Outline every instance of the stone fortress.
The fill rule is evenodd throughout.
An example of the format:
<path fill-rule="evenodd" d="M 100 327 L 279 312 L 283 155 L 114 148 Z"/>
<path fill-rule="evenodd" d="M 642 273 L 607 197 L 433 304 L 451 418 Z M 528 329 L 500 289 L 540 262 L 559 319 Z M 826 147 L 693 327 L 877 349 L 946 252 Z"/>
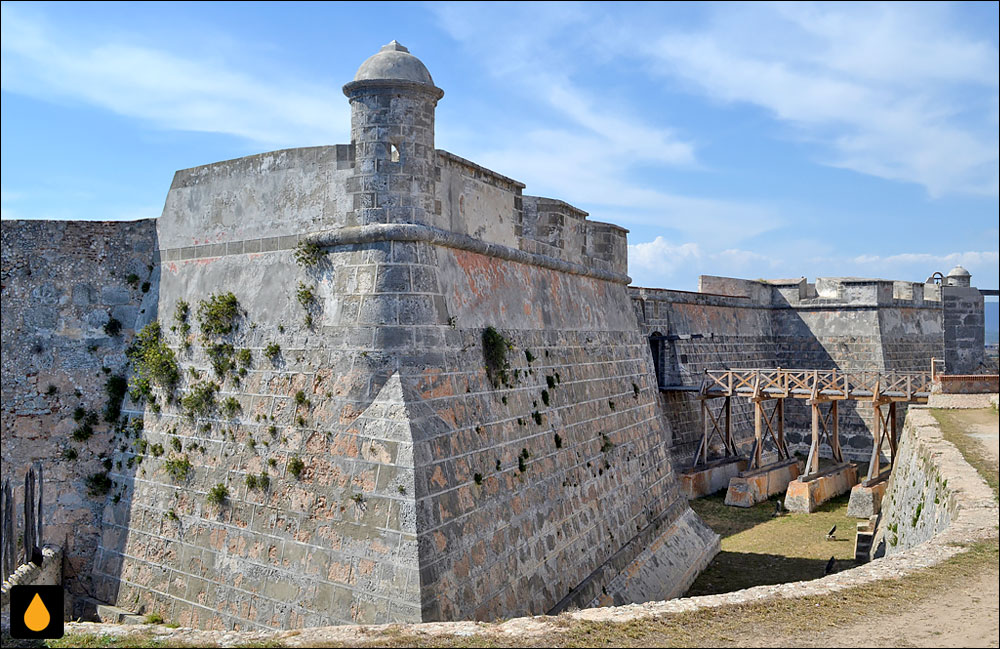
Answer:
<path fill-rule="evenodd" d="M 705 368 L 760 367 L 927 370 L 932 357 L 944 358 L 951 373 L 975 372 L 983 353 L 983 298 L 959 268 L 938 284 L 849 278 L 755 281 L 702 276 L 699 293 L 628 286 L 626 229 L 599 222 L 563 201 L 524 195 L 525 185 L 434 147 L 434 108 L 443 95 L 422 63 L 394 41 L 363 63 L 344 91 L 351 105 L 351 144 L 271 152 L 176 172 L 159 219 L 130 222 L 2 222 L 2 470 L 16 484 L 31 461 L 42 461 L 46 477 L 46 540 L 63 546 L 67 587 L 80 613 L 96 600 L 201 628 L 285 628 L 331 624 L 497 618 L 680 596 L 719 549 L 719 538 L 692 512 L 678 486 L 677 471 L 688 464 L 702 429 L 695 392 L 663 388 L 699 385 Z M 848 453 L 863 459 L 871 452 L 868 413 L 860 406 L 843 423 Z M 789 412 L 790 442 L 803 441 L 807 414 Z M 746 408 L 735 407 L 735 432 L 742 441 L 753 435 Z M 119 377 L 131 376 L 132 392 L 123 398 Z"/>

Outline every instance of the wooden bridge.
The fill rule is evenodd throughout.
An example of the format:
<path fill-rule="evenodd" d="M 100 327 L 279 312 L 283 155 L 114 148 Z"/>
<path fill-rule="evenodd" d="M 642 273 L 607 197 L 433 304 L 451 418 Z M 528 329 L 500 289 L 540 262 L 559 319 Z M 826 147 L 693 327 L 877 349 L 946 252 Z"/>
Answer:
<path fill-rule="evenodd" d="M 745 397 L 754 404 L 755 436 L 748 464 L 748 473 L 791 461 L 784 434 L 784 398 L 806 399 L 812 409 L 812 440 L 802 480 L 809 480 L 819 476 L 819 448 L 824 441 L 828 444 L 838 468 L 846 465 L 841 451 L 838 424 L 838 402 L 847 400 L 870 402 L 874 407 L 873 449 L 865 484 L 876 482 L 880 476 L 879 455 L 887 442 L 891 453 L 890 466 L 896 455 L 896 404 L 900 402 L 926 403 L 931 391 L 934 371 L 928 372 L 812 370 L 775 368 L 707 370 L 699 392 L 702 407 L 703 435 L 691 469 L 697 471 L 713 462 L 735 460 L 739 455 L 732 433 L 731 402 L 732 397 Z M 768 437 L 777 450 L 778 458 L 771 466 L 762 464 L 763 445 Z M 718 436 L 725 453 L 722 458 L 708 458 L 712 442 Z M 714 409 L 709 403 L 716 399 L 723 399 L 721 407 Z"/>

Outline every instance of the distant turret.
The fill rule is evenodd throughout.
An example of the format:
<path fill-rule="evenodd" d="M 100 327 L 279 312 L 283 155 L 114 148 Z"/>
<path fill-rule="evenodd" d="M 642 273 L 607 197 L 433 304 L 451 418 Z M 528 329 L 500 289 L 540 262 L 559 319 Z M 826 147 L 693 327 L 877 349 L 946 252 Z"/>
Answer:
<path fill-rule="evenodd" d="M 945 279 L 945 285 L 950 286 L 956 286 L 971 287 L 971 274 L 965 268 L 960 265 L 958 265 L 951 269 Z"/>

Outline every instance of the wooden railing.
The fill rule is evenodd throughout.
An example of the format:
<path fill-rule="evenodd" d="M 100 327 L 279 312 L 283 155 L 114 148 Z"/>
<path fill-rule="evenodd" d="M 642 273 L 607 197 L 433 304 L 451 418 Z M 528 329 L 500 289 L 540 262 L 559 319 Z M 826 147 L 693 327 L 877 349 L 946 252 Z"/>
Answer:
<path fill-rule="evenodd" d="M 862 370 L 857 371 L 768 368 L 706 370 L 701 392 L 706 396 L 744 396 L 754 398 L 791 398 L 834 400 L 868 400 L 884 402 L 895 401 L 925 401 L 931 392 L 932 377 L 930 372 L 909 372 Z"/>

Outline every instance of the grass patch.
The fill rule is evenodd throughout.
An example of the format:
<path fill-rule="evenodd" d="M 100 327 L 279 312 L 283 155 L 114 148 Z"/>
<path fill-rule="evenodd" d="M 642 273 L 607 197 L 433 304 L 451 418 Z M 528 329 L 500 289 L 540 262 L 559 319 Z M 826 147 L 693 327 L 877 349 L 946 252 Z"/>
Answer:
<path fill-rule="evenodd" d="M 759 585 L 782 583 L 823 577 L 826 563 L 832 555 L 836 558 L 838 571 L 854 566 L 854 536 L 856 519 L 847 516 L 848 493 L 825 503 L 814 513 L 790 513 L 774 518 L 775 500 L 770 500 L 746 509 L 724 505 L 724 493 L 690 501 L 691 508 L 714 530 L 721 535 L 721 551 L 688 591 L 688 596 L 722 593 Z M 826 534 L 836 524 L 836 541 L 826 541 Z"/>
<path fill-rule="evenodd" d="M 997 412 L 991 409 L 961 410 L 932 409 L 931 413 L 937 421 L 942 432 L 944 439 L 955 445 L 967 462 L 977 470 L 992 490 L 996 499 L 1000 500 L 1000 472 L 995 461 L 979 441 L 970 436 L 970 427 L 992 425 L 995 431 L 999 422 Z"/>

